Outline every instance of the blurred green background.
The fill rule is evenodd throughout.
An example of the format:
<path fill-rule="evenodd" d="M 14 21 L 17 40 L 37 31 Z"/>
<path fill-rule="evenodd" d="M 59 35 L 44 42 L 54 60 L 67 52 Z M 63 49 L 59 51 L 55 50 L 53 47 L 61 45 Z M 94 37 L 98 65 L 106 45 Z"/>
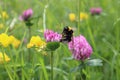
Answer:
<path fill-rule="evenodd" d="M 5 19 L 3 19 L 0 15 L 0 24 L 4 24 L 3 28 L 0 28 L 0 33 L 1 33 L 5 32 L 8 28 L 7 34 L 12 35 L 13 35 L 20 40 L 22 40 L 22 38 L 27 38 L 28 36 L 28 30 L 23 22 L 18 19 L 24 10 L 31 8 L 33 9 L 33 21 L 32 19 L 33 26 L 31 26 L 32 34 L 33 35 L 39 35 L 42 39 L 43 37 L 43 30 L 45 25 L 47 29 L 49 29 L 53 30 L 59 33 L 61 33 L 63 29 L 63 27 L 67 26 L 71 26 L 74 30 L 74 36 L 80 35 L 80 34 L 84 35 L 93 48 L 93 54 L 91 55 L 91 59 L 95 59 L 97 58 L 102 60 L 103 65 L 101 66 L 87 66 L 87 68 L 83 71 L 85 74 L 87 78 L 86 80 L 120 80 L 120 26 L 120 1 L 118 0 L 64 0 L 0 0 L 0 14 L 4 11 L 8 14 L 9 18 Z M 8 48 L 4 49 L 5 52 L 10 56 L 11 60 L 7 65 L 7 71 L 2 63 L 1 65 L 0 63 L 0 80 L 50 80 L 50 57 L 49 52 L 47 56 L 40 54 L 44 52 L 38 52 L 33 49 L 31 49 L 32 56 L 31 62 L 27 62 L 28 52 L 26 45 L 28 42 L 23 44 L 21 45 L 23 46 L 18 49 Z M 81 61 L 71 60 L 67 58 L 71 57 L 71 53 L 68 49 L 66 44 L 61 44 L 60 48 L 54 53 L 54 80 L 81 80 L 80 77 L 80 71 L 71 72 L 70 70 L 79 65 Z M 80 12 L 84 12 L 88 14 L 89 18 L 86 20 L 78 22 L 80 23 L 73 22 L 69 20 L 69 14 L 74 13 L 79 19 L 79 16 Z M 102 10 L 101 14 L 96 16 L 92 16 L 89 9 L 93 7 L 98 7 L 102 8 Z M 11 23 L 15 23 L 14 24 L 11 29 L 11 27 L 10 27 Z M 3 49 L 0 46 L 0 51 L 2 51 Z M 12 21 L 15 20 L 15 22 Z"/>

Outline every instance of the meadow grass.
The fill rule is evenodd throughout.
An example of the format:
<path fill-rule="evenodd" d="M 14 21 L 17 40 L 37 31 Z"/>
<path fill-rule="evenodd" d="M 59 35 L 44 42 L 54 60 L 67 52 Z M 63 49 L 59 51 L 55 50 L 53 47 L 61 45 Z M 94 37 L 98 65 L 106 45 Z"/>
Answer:
<path fill-rule="evenodd" d="M 19 47 L 15 49 L 12 45 L 4 49 L 1 45 L 0 48 L 0 52 L 4 52 L 9 56 L 11 60 L 8 62 L 3 63 L 5 64 L 0 64 L 0 80 L 51 80 L 51 71 L 50 52 L 45 52 L 48 55 L 43 55 L 44 52 L 37 52 L 34 48 L 30 48 L 30 57 L 31 55 L 30 62 L 28 59 L 29 55 L 29 51 L 27 47 L 28 39 L 26 44 L 24 41 L 25 37 L 27 40 L 29 36 L 29 31 L 23 21 L 18 20 L 19 17 L 23 11 L 29 8 L 32 8 L 33 12 L 34 12 L 32 18 L 33 18 L 32 22 L 33 24 L 31 27 L 31 36 L 38 35 L 45 41 L 44 37 L 43 32 L 45 28 L 53 30 L 59 33 L 62 33 L 63 28 L 66 26 L 70 26 L 75 29 L 74 30 L 74 36 L 80 35 L 80 34 L 84 35 L 93 48 L 93 53 L 90 58 L 93 59 L 101 59 L 103 64 L 102 66 L 86 66 L 82 71 L 86 76 L 86 80 L 120 80 L 120 26 L 120 15 L 119 17 L 120 9 L 120 1 L 118 0 L 58 0 L 24 0 L 11 0 L 13 1 L 5 0 L 0 0 L 0 13 L 4 11 L 6 11 L 9 17 L 8 19 L 3 19 L 0 15 L 0 23 L 4 24 L 4 27 L 1 29 L 0 27 L 0 33 L 6 32 L 6 33 L 10 35 L 13 35 L 22 42 Z M 80 74 L 81 76 L 81 72 L 80 70 L 74 71 L 71 70 L 78 66 L 81 62 L 73 59 L 71 59 L 71 54 L 72 55 L 68 48 L 66 44 L 64 44 L 60 43 L 60 47 L 54 52 L 53 76 L 54 80 L 82 80 Z M 102 12 L 101 14 L 96 16 L 92 16 L 90 13 L 90 8 L 93 7 L 100 7 L 102 8 Z M 87 13 L 89 17 L 87 20 L 82 21 L 81 22 L 79 18 L 80 16 L 80 12 L 85 12 Z M 78 19 L 78 22 L 72 22 L 69 20 L 69 16 L 67 16 L 71 13 L 75 13 Z M 12 29 L 9 28 L 11 23 L 14 19 L 16 20 Z"/>

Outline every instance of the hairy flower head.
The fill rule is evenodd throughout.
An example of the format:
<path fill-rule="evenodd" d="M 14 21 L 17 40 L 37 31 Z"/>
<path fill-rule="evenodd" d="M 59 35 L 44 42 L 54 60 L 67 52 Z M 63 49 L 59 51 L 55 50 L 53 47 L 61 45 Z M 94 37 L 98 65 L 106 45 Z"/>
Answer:
<path fill-rule="evenodd" d="M 33 15 L 33 11 L 30 7 L 30 9 L 25 10 L 19 18 L 21 21 L 28 21 L 31 17 Z"/>
<path fill-rule="evenodd" d="M 91 15 L 97 15 L 101 14 L 102 10 L 101 8 L 91 8 L 90 11 Z"/>
<path fill-rule="evenodd" d="M 44 36 L 46 40 L 46 42 L 59 42 L 62 37 L 62 35 L 57 33 L 58 32 L 55 32 L 51 30 L 47 30 L 44 32 Z"/>
<path fill-rule="evenodd" d="M 87 41 L 85 37 L 81 35 L 77 37 L 73 37 L 72 41 L 68 43 L 68 46 L 70 50 L 71 51 L 74 58 L 74 59 L 79 60 L 84 60 L 88 58 L 89 58 L 92 53 L 92 48 L 88 42 Z"/>

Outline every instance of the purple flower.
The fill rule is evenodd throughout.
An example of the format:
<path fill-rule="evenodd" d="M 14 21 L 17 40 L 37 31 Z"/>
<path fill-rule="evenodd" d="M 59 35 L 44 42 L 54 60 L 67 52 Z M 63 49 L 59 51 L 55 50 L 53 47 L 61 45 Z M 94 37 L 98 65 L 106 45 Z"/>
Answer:
<path fill-rule="evenodd" d="M 91 8 L 90 11 L 92 15 L 97 15 L 95 14 L 99 15 L 102 11 L 102 9 L 100 8 Z"/>
<path fill-rule="evenodd" d="M 81 35 L 77 37 L 73 37 L 72 41 L 68 43 L 68 46 L 70 50 L 71 51 L 74 58 L 74 59 L 79 60 L 84 60 L 88 58 L 89 58 L 92 53 L 92 48 L 88 42 L 87 41 L 85 37 Z"/>
<path fill-rule="evenodd" d="M 102 9 L 100 8 L 96 8 L 96 14 L 100 14 L 102 11 Z"/>
<path fill-rule="evenodd" d="M 59 42 L 62 37 L 62 35 L 57 33 L 58 32 L 55 32 L 51 30 L 47 30 L 44 32 L 44 36 L 46 40 L 46 42 Z"/>
<path fill-rule="evenodd" d="M 29 19 L 33 14 L 33 10 L 31 8 L 26 10 L 25 10 L 19 18 L 21 21 L 28 21 Z"/>
<path fill-rule="evenodd" d="M 90 11 L 93 16 L 96 12 L 95 10 L 97 10 L 95 8 L 91 8 Z"/>

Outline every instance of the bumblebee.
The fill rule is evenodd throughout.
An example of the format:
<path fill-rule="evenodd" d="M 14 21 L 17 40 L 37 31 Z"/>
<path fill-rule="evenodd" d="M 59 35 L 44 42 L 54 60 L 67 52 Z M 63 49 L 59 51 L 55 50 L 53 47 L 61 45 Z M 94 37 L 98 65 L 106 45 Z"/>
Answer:
<path fill-rule="evenodd" d="M 70 42 L 72 39 L 73 35 L 73 31 L 70 27 L 66 26 L 67 27 L 64 27 L 62 34 L 62 40 L 61 38 L 60 42 Z"/>

